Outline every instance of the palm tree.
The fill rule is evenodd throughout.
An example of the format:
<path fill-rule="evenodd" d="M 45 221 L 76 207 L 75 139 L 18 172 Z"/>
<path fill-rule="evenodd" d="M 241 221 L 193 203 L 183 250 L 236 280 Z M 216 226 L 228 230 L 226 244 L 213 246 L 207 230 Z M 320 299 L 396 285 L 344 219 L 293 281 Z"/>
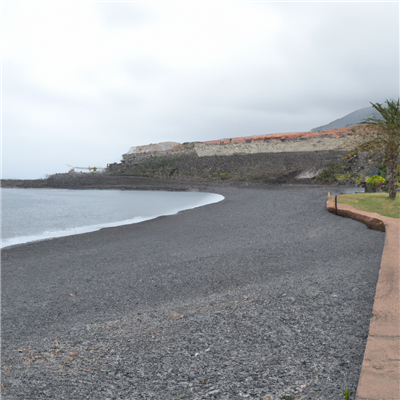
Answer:
<path fill-rule="evenodd" d="M 375 117 L 364 120 L 361 124 L 366 125 L 366 131 L 359 136 L 361 142 L 352 154 L 364 151 L 384 152 L 384 164 L 387 169 L 387 178 L 389 189 L 389 199 L 396 199 L 397 181 L 396 174 L 400 161 L 400 99 L 396 100 L 385 100 L 386 105 L 375 103 L 371 103 L 372 107 L 376 109 L 380 114 L 380 118 Z"/>

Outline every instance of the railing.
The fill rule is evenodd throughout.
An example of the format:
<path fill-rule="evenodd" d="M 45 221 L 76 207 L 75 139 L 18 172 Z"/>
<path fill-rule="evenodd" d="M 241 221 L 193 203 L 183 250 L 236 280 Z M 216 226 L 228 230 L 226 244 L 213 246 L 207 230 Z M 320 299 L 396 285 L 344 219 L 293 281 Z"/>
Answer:
<path fill-rule="evenodd" d="M 337 196 L 342 194 L 357 193 L 365 193 L 365 188 L 363 187 L 359 187 L 361 188 L 355 187 L 357 188 L 350 188 L 341 190 L 343 191 L 338 192 L 334 193 L 336 192 L 330 193 L 332 192 L 328 192 L 328 197 L 335 196 L 335 213 L 337 216 Z"/>

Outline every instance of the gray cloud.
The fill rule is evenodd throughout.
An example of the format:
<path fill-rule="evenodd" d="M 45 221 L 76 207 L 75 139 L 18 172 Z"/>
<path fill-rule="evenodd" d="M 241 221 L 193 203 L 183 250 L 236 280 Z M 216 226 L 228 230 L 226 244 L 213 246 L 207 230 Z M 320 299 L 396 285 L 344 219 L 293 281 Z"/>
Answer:
<path fill-rule="evenodd" d="M 34 80 L 34 62 L 41 60 L 22 57 L 26 50 L 15 48 L 14 53 L 23 55 L 17 58 L 5 52 L 3 63 L 3 177 L 35 178 L 50 173 L 68 171 L 66 164 L 81 166 L 104 166 L 119 159 L 131 146 L 166 141 L 200 141 L 229 137 L 309 130 L 369 105 L 369 101 L 382 102 L 387 98 L 399 98 L 399 5 L 395 3 L 255 3 L 251 5 L 257 12 L 244 10 L 242 19 L 238 17 L 237 29 L 242 33 L 234 39 L 224 38 L 208 51 L 206 44 L 211 46 L 214 41 L 202 42 L 205 30 L 190 31 L 190 41 L 181 36 L 187 29 L 181 20 L 177 21 L 182 28 L 163 43 L 174 55 L 158 47 L 158 25 L 172 29 L 175 21 L 164 21 L 161 15 L 154 15 L 158 7 L 134 3 L 101 3 L 95 5 L 93 15 L 99 15 L 99 40 L 111 40 L 111 46 L 100 46 L 98 64 L 89 58 L 82 61 L 82 67 L 69 76 L 69 70 L 53 79 L 54 85 L 44 84 L 46 76 Z M 270 22 L 277 26 L 265 35 L 262 30 L 246 37 L 252 26 L 251 15 L 275 16 Z M 74 62 L 71 68 L 79 68 L 79 62 Z M 74 49 L 68 57 L 77 57 Z M 150 41 L 146 43 L 146 35 L 151 35 Z M 227 35 L 223 30 L 215 35 Z M 90 49 L 90 41 L 84 47 Z"/>
<path fill-rule="evenodd" d="M 118 2 L 105 2 L 97 4 L 97 9 L 102 23 L 107 27 L 123 29 L 124 28 L 133 28 L 142 26 L 154 20 L 152 14 L 138 3 Z"/>

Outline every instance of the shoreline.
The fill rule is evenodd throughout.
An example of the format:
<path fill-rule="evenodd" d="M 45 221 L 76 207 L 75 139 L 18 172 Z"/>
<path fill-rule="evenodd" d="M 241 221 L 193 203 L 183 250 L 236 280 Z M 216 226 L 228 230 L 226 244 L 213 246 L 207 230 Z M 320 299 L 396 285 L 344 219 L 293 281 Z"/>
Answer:
<path fill-rule="evenodd" d="M 49 189 L 53 188 L 66 189 L 80 189 L 85 190 L 94 189 L 105 190 L 109 189 L 122 190 L 150 190 L 173 191 L 202 191 L 212 189 L 232 187 L 233 188 L 263 189 L 283 187 L 287 186 L 310 187 L 320 187 L 324 188 L 341 187 L 345 188 L 350 187 L 348 183 L 334 183 L 316 182 L 312 179 L 303 179 L 294 181 L 282 179 L 255 181 L 242 181 L 227 179 L 183 179 L 149 178 L 127 175 L 115 175 L 99 173 L 87 174 L 54 174 L 52 178 L 42 179 L 1 179 L 1 188 L 42 188 Z"/>
<path fill-rule="evenodd" d="M 90 189 L 97 192 L 94 197 L 88 196 L 83 189 L 77 189 L 80 201 L 88 202 L 101 200 L 101 204 L 107 204 L 106 210 L 100 205 L 95 213 L 96 219 L 89 222 L 84 216 L 93 211 L 92 205 L 88 208 L 83 205 L 78 207 L 71 205 L 71 195 L 67 195 L 69 200 L 64 203 L 63 199 L 69 189 L 58 189 L 36 188 L 34 190 L 51 190 L 58 191 L 55 195 L 43 194 L 42 201 L 34 206 L 29 202 L 29 213 L 20 216 L 21 212 L 12 213 L 14 206 L 10 206 L 10 197 L 3 193 L 7 200 L 3 206 L 4 218 L 2 222 L 2 235 L 0 245 L 0 249 L 36 242 L 55 239 L 61 237 L 84 234 L 110 228 L 140 223 L 161 217 L 170 216 L 200 207 L 219 202 L 224 200 L 223 196 L 213 193 L 196 191 L 164 192 L 153 190 L 150 196 L 146 193 L 145 198 L 147 202 L 157 199 L 162 199 L 163 204 L 159 203 L 157 208 L 153 204 L 151 208 L 147 206 L 143 209 L 145 202 L 139 200 L 145 191 L 136 190 L 128 195 L 129 203 L 119 201 L 110 205 L 110 200 L 115 199 L 115 195 L 103 197 L 104 191 L 97 189 Z M 47 210 L 47 216 L 40 221 L 33 222 L 31 216 L 49 201 L 59 205 L 54 209 Z M 104 216 L 111 210 L 117 208 L 124 210 L 129 208 L 130 212 L 123 215 L 113 213 L 113 218 L 105 220 Z M 41 231 L 27 233 L 20 230 L 16 232 L 15 226 L 36 227 Z M 31 197 L 25 197 L 18 193 L 17 197 L 25 200 L 18 203 L 23 209 L 28 207 L 27 199 Z M 60 218 L 56 210 L 61 211 L 69 216 L 68 220 Z M 16 191 L 9 194 L 15 202 Z M 49 222 L 58 219 L 58 225 L 51 224 L 51 228 Z M 14 190 L 17 188 L 7 188 L 4 190 Z M 115 192 L 118 189 L 106 189 Z M 168 207 L 164 206 L 167 201 Z M 86 224 L 80 221 L 85 220 Z M 72 218 L 74 222 L 70 223 Z M 11 217 L 7 215 L 11 213 Z"/>

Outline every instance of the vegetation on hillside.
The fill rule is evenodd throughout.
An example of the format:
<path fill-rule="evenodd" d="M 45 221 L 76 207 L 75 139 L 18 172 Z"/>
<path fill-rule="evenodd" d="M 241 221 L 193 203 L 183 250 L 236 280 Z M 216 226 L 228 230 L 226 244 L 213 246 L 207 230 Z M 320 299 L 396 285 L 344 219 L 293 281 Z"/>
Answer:
<path fill-rule="evenodd" d="M 385 105 L 377 103 L 370 103 L 380 114 L 380 118 L 373 117 L 367 119 L 361 123 L 367 128 L 361 133 L 357 135 L 358 142 L 356 148 L 350 155 L 354 155 L 362 151 L 371 151 L 373 155 L 383 154 L 384 158 L 383 164 L 386 169 L 386 177 L 388 184 L 389 197 L 392 201 L 396 198 L 397 182 L 396 174 L 400 163 L 400 99 L 396 100 L 386 100 Z"/>
<path fill-rule="evenodd" d="M 352 172 L 347 172 L 345 166 L 339 163 L 335 164 L 330 164 L 322 170 L 319 174 L 317 178 L 317 182 L 340 182 L 346 180 L 353 181 L 354 175 Z"/>

